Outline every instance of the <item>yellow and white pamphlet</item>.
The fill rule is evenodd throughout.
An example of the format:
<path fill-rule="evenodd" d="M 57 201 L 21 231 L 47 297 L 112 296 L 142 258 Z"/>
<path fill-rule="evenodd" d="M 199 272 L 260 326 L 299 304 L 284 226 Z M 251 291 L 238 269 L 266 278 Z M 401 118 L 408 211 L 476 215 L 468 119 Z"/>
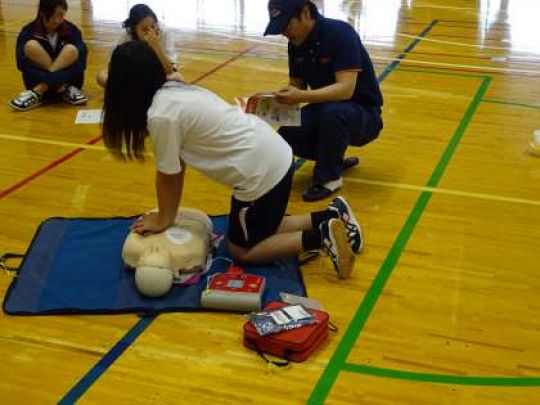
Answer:
<path fill-rule="evenodd" d="M 236 101 L 239 106 L 244 112 L 255 115 L 262 119 L 272 126 L 301 126 L 301 118 L 300 107 L 298 104 L 294 105 L 280 104 L 277 100 L 275 94 L 269 93 L 260 93 L 248 97 L 236 98 Z"/>

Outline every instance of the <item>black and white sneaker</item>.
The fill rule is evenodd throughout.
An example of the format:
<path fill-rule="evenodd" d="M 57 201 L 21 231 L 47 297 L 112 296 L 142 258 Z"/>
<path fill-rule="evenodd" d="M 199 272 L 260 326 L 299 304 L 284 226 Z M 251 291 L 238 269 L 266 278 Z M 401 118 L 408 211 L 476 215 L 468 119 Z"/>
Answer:
<path fill-rule="evenodd" d="M 354 268 L 355 260 L 355 255 L 350 246 L 347 239 L 346 229 L 344 223 L 339 219 L 333 218 L 328 221 L 324 222 L 320 225 L 320 229 L 322 237 L 322 249 L 331 259 L 335 270 L 339 278 L 344 279 L 349 277 Z"/>
<path fill-rule="evenodd" d="M 22 92 L 16 97 L 9 101 L 9 105 L 14 109 L 18 111 L 26 111 L 38 107 L 42 104 L 42 96 L 32 90 L 27 90 Z"/>
<path fill-rule="evenodd" d="M 67 86 L 63 93 L 63 98 L 66 103 L 74 105 L 79 105 L 86 104 L 87 102 L 87 98 L 85 94 L 79 89 L 72 85 L 68 85 L 70 86 Z"/>
<path fill-rule="evenodd" d="M 363 248 L 363 238 L 361 226 L 356 219 L 352 210 L 344 198 L 340 196 L 338 196 L 330 203 L 328 209 L 337 213 L 339 217 L 343 222 L 346 228 L 347 234 L 347 239 L 354 253 L 359 253 Z"/>

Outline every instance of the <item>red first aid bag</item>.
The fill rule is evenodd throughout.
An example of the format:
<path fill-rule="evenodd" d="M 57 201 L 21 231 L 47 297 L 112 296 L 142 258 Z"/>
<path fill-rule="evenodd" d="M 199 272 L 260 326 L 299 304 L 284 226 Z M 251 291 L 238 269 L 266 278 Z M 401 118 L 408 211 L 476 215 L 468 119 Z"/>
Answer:
<path fill-rule="evenodd" d="M 329 332 L 329 316 L 327 312 L 311 309 L 307 310 L 316 318 L 317 322 L 294 329 L 288 330 L 273 334 L 261 336 L 250 321 L 244 323 L 244 346 L 258 352 L 266 361 L 271 362 L 261 354 L 266 353 L 289 361 L 301 362 L 307 359 L 328 336 Z M 282 307 L 289 306 L 289 304 L 281 302 L 271 302 L 263 308 L 266 310 L 278 309 Z M 277 365 L 285 365 L 288 363 L 278 363 L 272 362 Z"/>

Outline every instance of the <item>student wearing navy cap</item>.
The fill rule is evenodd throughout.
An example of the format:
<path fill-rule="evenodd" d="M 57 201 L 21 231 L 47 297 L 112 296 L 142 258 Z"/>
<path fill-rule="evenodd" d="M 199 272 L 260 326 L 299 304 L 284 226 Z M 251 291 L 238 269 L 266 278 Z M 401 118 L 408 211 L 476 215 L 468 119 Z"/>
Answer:
<path fill-rule="evenodd" d="M 305 201 L 314 201 L 322 199 L 330 195 L 342 186 L 342 171 L 358 162 L 355 158 L 343 159 L 348 145 L 362 146 L 376 139 L 383 126 L 381 115 L 383 100 L 371 61 L 355 30 L 345 22 L 323 17 L 310 0 L 270 0 L 268 6 L 270 21 L 263 35 L 283 35 L 288 38 L 289 85 L 275 93 L 279 102 L 286 104 L 309 103 L 302 108 L 301 127 L 282 127 L 277 131 L 290 145 L 297 156 L 315 161 L 312 183 L 302 196 Z"/>

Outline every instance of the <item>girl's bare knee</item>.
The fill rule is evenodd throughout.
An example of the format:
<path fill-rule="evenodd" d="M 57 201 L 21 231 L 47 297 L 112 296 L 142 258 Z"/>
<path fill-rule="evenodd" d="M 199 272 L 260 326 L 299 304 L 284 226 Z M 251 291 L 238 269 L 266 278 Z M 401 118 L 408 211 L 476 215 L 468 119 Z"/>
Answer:
<path fill-rule="evenodd" d="M 72 56 L 78 59 L 79 51 L 73 44 L 67 44 L 62 48 L 62 52 L 65 52 Z"/>
<path fill-rule="evenodd" d="M 23 50 L 24 54 L 26 57 L 30 57 L 38 51 L 43 49 L 40 43 L 36 40 L 30 40 L 25 43 Z"/>
<path fill-rule="evenodd" d="M 235 262 L 249 262 L 250 257 L 248 249 L 235 245 L 229 242 L 228 247 L 229 253 L 230 251 L 231 256 Z"/>
<path fill-rule="evenodd" d="M 105 88 L 108 76 L 106 71 L 102 71 L 97 73 L 96 78 L 97 83 L 102 87 Z"/>
<path fill-rule="evenodd" d="M 231 256 L 235 262 L 248 262 L 249 260 L 249 255 L 247 251 L 231 251 Z"/>

